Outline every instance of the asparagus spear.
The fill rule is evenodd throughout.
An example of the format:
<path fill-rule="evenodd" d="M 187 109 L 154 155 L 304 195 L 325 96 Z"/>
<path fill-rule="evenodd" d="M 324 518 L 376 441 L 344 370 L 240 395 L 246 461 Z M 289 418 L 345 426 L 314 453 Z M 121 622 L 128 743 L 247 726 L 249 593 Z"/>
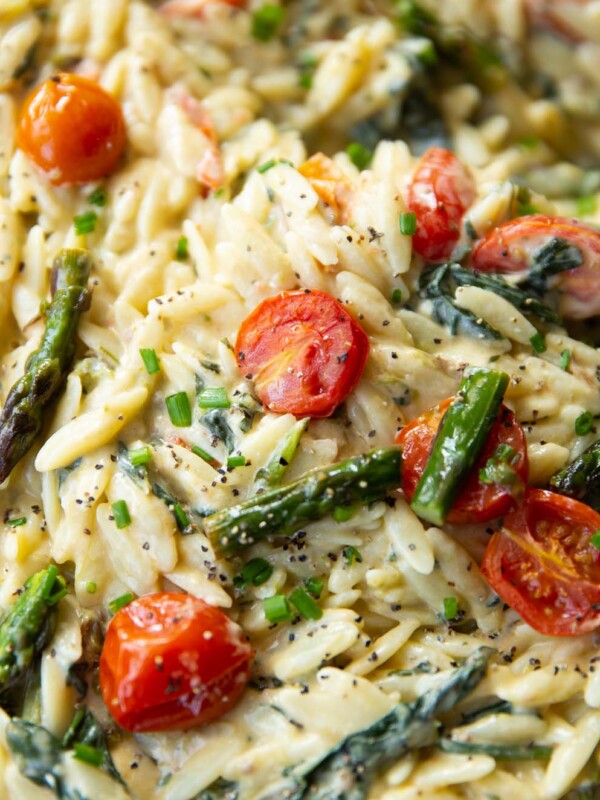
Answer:
<path fill-rule="evenodd" d="M 411 502 L 411 507 L 417 515 L 435 525 L 443 524 L 465 478 L 474 465 L 484 446 L 491 428 L 497 417 L 509 379 L 505 373 L 479 368 L 472 368 L 465 371 L 457 396 L 443 416 L 428 460 Z"/>
<path fill-rule="evenodd" d="M 507 745 L 459 741 L 449 738 L 440 738 L 438 745 L 444 752 L 464 754 L 487 754 L 498 760 L 548 760 L 551 756 L 553 750 L 551 746 L 539 745 Z"/>
<path fill-rule="evenodd" d="M 89 711 L 78 712 L 63 742 L 58 739 L 44 727 L 22 719 L 13 719 L 6 730 L 6 739 L 20 772 L 35 784 L 50 789 L 59 800 L 86 800 L 79 789 L 70 787 L 65 777 L 64 755 L 72 748 L 77 759 L 101 768 L 123 785 L 122 780 L 115 768 L 107 748 L 104 735 L 97 721 Z M 123 791 L 115 782 L 112 797 L 123 797 Z"/>
<path fill-rule="evenodd" d="M 298 421 L 294 424 L 275 449 L 271 457 L 265 466 L 258 470 L 255 482 L 256 489 L 262 489 L 279 485 L 282 480 L 286 470 L 294 455 L 298 447 L 301 438 L 307 427 L 309 422 L 309 418 L 305 418 Z"/>
<path fill-rule="evenodd" d="M 581 501 L 600 512 L 600 441 L 596 441 L 568 466 L 555 474 L 550 480 L 550 484 L 557 493 L 571 497 Z"/>
<path fill-rule="evenodd" d="M 400 484 L 400 452 L 396 447 L 371 452 L 311 473 L 294 482 L 253 497 L 242 503 L 208 516 L 204 522 L 204 528 L 218 557 L 231 555 L 259 540 L 275 534 L 281 536 L 291 535 L 307 523 L 325 517 L 337 507 L 359 502 L 367 503 L 384 498 L 389 490 Z"/>
<path fill-rule="evenodd" d="M 438 716 L 448 711 L 475 689 L 484 677 L 488 660 L 494 651 L 490 648 L 482 647 L 469 657 L 462 666 L 458 667 L 448 682 L 439 688 L 430 690 L 413 703 L 400 703 L 389 713 L 369 727 L 348 736 L 319 762 L 297 777 L 297 785 L 286 792 L 279 792 L 277 796 L 286 800 L 364 800 L 368 795 L 370 786 L 380 772 L 387 768 L 412 749 L 429 746 L 435 743 L 438 737 Z"/>
<path fill-rule="evenodd" d="M 4 481 L 18 462 L 29 450 L 42 428 L 44 411 L 49 402 L 61 386 L 72 363 L 76 346 L 75 337 L 81 313 L 89 307 L 90 293 L 86 287 L 91 267 L 91 258 L 88 252 L 83 250 L 61 250 L 54 261 L 52 280 L 52 300 L 46 312 L 46 326 L 40 345 L 28 358 L 24 374 L 11 389 L 0 418 L 0 484 Z"/>
<path fill-rule="evenodd" d="M 56 566 L 51 566 L 35 574 L 26 583 L 24 589 L 16 601 L 6 612 L 0 622 L 0 705 L 5 705 L 7 692 L 25 678 L 36 657 L 41 651 L 51 637 L 56 620 L 55 607 L 67 591 L 64 578 L 59 575 Z"/>

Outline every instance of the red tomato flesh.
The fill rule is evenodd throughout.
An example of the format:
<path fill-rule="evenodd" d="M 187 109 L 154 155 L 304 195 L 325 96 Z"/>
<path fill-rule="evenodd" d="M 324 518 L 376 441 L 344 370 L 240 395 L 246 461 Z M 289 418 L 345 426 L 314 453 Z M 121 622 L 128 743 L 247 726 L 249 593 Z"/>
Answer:
<path fill-rule="evenodd" d="M 526 623 L 542 634 L 553 636 L 570 636 L 592 631 L 600 625 L 600 551 L 590 543 L 590 537 L 600 529 L 600 515 L 579 501 L 544 490 L 527 489 L 522 506 L 505 518 L 503 527 L 495 532 L 486 549 L 481 567 L 482 572 L 493 588 L 507 604 L 517 611 Z"/>
<path fill-rule="evenodd" d="M 532 266 L 535 253 L 554 239 L 563 240 L 581 252 L 582 265 L 559 273 L 551 279 L 552 285 L 560 290 L 559 310 L 565 316 L 577 319 L 582 319 L 600 314 L 600 231 L 578 221 L 555 216 L 531 215 L 508 221 L 492 231 L 475 245 L 471 259 L 471 268 L 477 271 L 508 273 L 526 273 Z"/>
<path fill-rule="evenodd" d="M 114 170 L 125 146 L 126 138 L 125 125 L 121 108 L 117 101 L 95 82 L 78 75 L 63 73 L 54 76 L 37 87 L 27 98 L 21 111 L 17 134 L 17 144 L 35 164 L 43 170 L 54 184 L 79 183 L 97 180 L 106 176 Z"/>
<path fill-rule="evenodd" d="M 100 660 L 100 685 L 104 702 L 117 723 L 128 731 L 146 731 L 181 730 L 212 722 L 227 713 L 239 700 L 249 679 L 253 653 L 240 628 L 220 610 L 188 594 L 161 592 L 141 597 L 117 612 L 109 624 Z"/>
<path fill-rule="evenodd" d="M 483 522 L 501 516 L 516 505 L 515 495 L 528 478 L 528 465 L 525 435 L 511 410 L 503 405 L 493 426 L 485 446 L 468 477 L 447 518 L 449 523 L 472 523 Z M 441 419 L 454 398 L 449 398 L 421 415 L 401 430 L 395 441 L 402 447 L 402 487 L 407 500 L 411 500 L 427 463 Z M 480 481 L 479 472 L 493 455 L 500 444 L 506 444 L 514 450 L 518 457 L 513 467 L 518 479 L 517 485 L 487 484 Z"/>
<path fill-rule="evenodd" d="M 298 290 L 283 292 L 262 302 L 242 323 L 236 340 L 235 351 L 238 366 L 248 379 L 254 381 L 258 397 L 269 410 L 279 413 L 291 413 L 297 416 L 328 417 L 355 387 L 362 373 L 369 350 L 368 338 L 362 329 L 336 299 L 321 291 Z"/>
<path fill-rule="evenodd" d="M 429 261 L 442 261 L 449 257 L 460 237 L 460 225 L 465 212 L 475 199 L 476 193 L 474 180 L 466 168 L 452 152 L 438 147 L 432 147 L 425 152 L 409 184 L 407 195 L 407 207 L 417 216 L 417 229 L 412 241 L 414 251 Z"/>

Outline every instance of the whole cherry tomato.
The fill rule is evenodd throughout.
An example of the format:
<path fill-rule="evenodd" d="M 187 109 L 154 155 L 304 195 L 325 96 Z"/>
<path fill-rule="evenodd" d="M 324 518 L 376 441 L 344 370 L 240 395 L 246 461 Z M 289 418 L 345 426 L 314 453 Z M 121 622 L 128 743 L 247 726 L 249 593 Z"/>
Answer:
<path fill-rule="evenodd" d="M 492 427 L 486 444 L 447 517 L 449 523 L 469 523 L 482 522 L 501 516 L 516 504 L 516 497 L 521 491 L 528 478 L 528 465 L 525 435 L 513 413 L 506 406 L 502 406 L 498 418 Z M 453 398 L 449 398 L 421 415 L 402 429 L 396 438 L 396 443 L 402 446 L 402 487 L 405 495 L 410 501 L 427 463 L 440 422 Z M 514 483 L 482 482 L 480 472 L 497 453 L 499 446 L 508 446 L 515 453 L 507 467 L 514 471 Z"/>
<path fill-rule="evenodd" d="M 25 101 L 18 124 L 17 139 L 18 145 L 35 164 L 46 172 L 51 182 L 57 185 L 93 181 L 103 178 L 114 170 L 125 146 L 126 138 L 125 124 L 121 108 L 117 101 L 95 82 L 75 74 L 59 73 L 35 88 Z"/>
<path fill-rule="evenodd" d="M 551 288 L 557 287 L 560 292 L 559 308 L 562 314 L 571 318 L 582 319 L 600 314 L 600 231 L 578 221 L 555 216 L 531 215 L 508 221 L 493 230 L 477 243 L 472 252 L 471 266 L 475 271 L 509 273 L 523 273 L 524 278 L 530 277 L 544 265 L 540 278 Z"/>
<path fill-rule="evenodd" d="M 109 624 L 100 660 L 100 685 L 104 702 L 117 723 L 129 731 L 156 731 L 184 729 L 214 721 L 229 711 L 239 700 L 249 679 L 253 653 L 240 628 L 218 609 L 188 594 L 162 592 L 141 597 L 118 611 Z"/>
<path fill-rule="evenodd" d="M 366 334 L 336 299 L 321 291 L 298 290 L 283 292 L 262 302 L 242 323 L 235 343 L 235 352 L 239 368 L 249 380 L 253 380 L 259 397 L 269 410 L 281 413 L 291 413 L 297 416 L 328 417 L 354 388 L 361 376 L 369 350 L 369 343 Z"/>
<path fill-rule="evenodd" d="M 600 551 L 591 542 L 591 538 L 600 528 L 600 515 L 579 501 L 544 490 L 527 489 L 522 506 L 505 518 L 502 528 L 495 532 L 486 549 L 482 564 L 482 572 L 493 588 L 507 604 L 514 608 L 527 623 L 540 633 L 553 636 L 565 636 L 581 634 L 596 629 L 600 624 Z"/>
<path fill-rule="evenodd" d="M 474 200 L 476 195 L 474 179 L 466 168 L 452 152 L 438 147 L 432 147 L 425 152 L 411 179 L 407 193 L 407 207 L 417 216 L 417 229 L 412 241 L 414 251 L 429 261 L 441 261 L 448 258 L 460 237 L 460 227 L 463 215 Z"/>

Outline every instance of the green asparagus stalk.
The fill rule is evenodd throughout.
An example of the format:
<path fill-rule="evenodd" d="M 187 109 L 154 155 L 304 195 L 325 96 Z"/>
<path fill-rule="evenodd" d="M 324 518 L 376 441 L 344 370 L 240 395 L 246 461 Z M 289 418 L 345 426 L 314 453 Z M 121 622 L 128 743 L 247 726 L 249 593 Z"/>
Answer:
<path fill-rule="evenodd" d="M 508 745 L 459 741 L 451 738 L 441 738 L 437 745 L 445 752 L 471 755 L 478 754 L 488 755 L 498 760 L 547 760 L 551 757 L 553 750 L 551 746 L 533 744 L 529 745 Z"/>
<path fill-rule="evenodd" d="M 394 448 L 371 452 L 311 473 L 294 482 L 253 497 L 242 503 L 208 516 L 204 522 L 204 528 L 218 557 L 231 555 L 252 544 L 271 535 L 288 536 L 299 530 L 305 524 L 325 517 L 337 507 L 351 505 L 355 502 L 367 503 L 384 498 L 389 490 L 400 485 L 400 451 Z"/>
<path fill-rule="evenodd" d="M 558 493 L 579 500 L 600 512 L 600 441 L 596 441 L 568 466 L 556 473 L 550 480 L 551 487 Z"/>
<path fill-rule="evenodd" d="M 22 719 L 14 718 L 7 728 L 6 739 L 20 772 L 35 784 L 50 789 L 58 800 L 86 800 L 79 789 L 70 787 L 65 776 L 64 757 L 67 752 L 72 749 L 76 758 L 104 770 L 120 784 L 124 785 L 121 777 L 117 771 L 108 750 L 104 733 L 95 717 L 86 709 L 80 709 L 62 742 L 44 727 Z M 115 782 L 112 797 L 123 796 L 122 791 Z"/>
<path fill-rule="evenodd" d="M 400 703 L 389 713 L 369 727 L 348 736 L 316 765 L 297 777 L 297 786 L 287 793 L 283 792 L 278 796 L 287 800 L 363 800 L 368 796 L 370 786 L 381 772 L 392 765 L 410 750 L 434 745 L 438 737 L 438 717 L 451 709 L 477 687 L 484 677 L 488 661 L 494 651 L 490 648 L 482 647 L 469 657 L 454 673 L 447 683 L 436 689 L 431 689 L 411 704 Z"/>
<path fill-rule="evenodd" d="M 0 484 L 4 481 L 18 462 L 29 450 L 42 428 L 44 412 L 49 402 L 62 385 L 74 357 L 76 345 L 75 337 L 81 314 L 89 307 L 90 295 L 87 285 L 91 267 L 91 259 L 89 253 L 83 250 L 61 250 L 55 260 L 52 278 L 52 300 L 46 312 L 46 326 L 40 345 L 28 358 L 24 374 L 11 389 L 0 418 Z"/>
<path fill-rule="evenodd" d="M 509 379 L 505 373 L 479 368 L 473 368 L 465 371 L 458 394 L 443 416 L 428 460 L 411 502 L 411 507 L 417 515 L 435 525 L 443 524 L 464 480 L 474 465 L 484 446 L 492 426 L 497 417 Z"/>
<path fill-rule="evenodd" d="M 257 489 L 265 489 L 268 487 L 278 486 L 281 482 L 288 467 L 299 445 L 301 438 L 307 427 L 309 422 L 309 418 L 304 418 L 296 422 L 290 429 L 275 449 L 267 464 L 258 471 L 256 476 L 255 485 Z"/>
<path fill-rule="evenodd" d="M 51 637 L 55 623 L 55 608 L 58 602 L 67 592 L 65 582 L 55 566 L 51 566 L 35 574 L 26 583 L 24 589 L 16 601 L 5 613 L 0 623 L 0 704 L 5 705 L 7 692 L 14 688 L 15 684 L 25 679 L 36 658 Z"/>

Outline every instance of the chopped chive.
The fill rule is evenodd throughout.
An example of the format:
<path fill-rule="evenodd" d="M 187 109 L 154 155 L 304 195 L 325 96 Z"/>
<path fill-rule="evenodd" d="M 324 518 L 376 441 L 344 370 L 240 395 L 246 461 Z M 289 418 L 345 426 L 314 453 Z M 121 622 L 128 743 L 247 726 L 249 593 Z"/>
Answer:
<path fill-rule="evenodd" d="M 27 523 L 27 517 L 23 516 L 15 518 L 9 519 L 8 518 L 7 523 L 8 527 L 14 528 L 22 526 Z"/>
<path fill-rule="evenodd" d="M 560 366 L 563 371 L 568 371 L 571 365 L 572 357 L 571 350 L 566 349 L 561 352 L 561 361 Z"/>
<path fill-rule="evenodd" d="M 214 457 L 206 451 L 196 445 L 191 446 L 191 451 L 196 455 L 212 466 L 216 465 L 218 463 Z"/>
<path fill-rule="evenodd" d="M 306 589 L 310 595 L 317 599 L 319 599 L 322 593 L 324 587 L 324 583 L 323 579 L 319 578 L 311 577 L 312 578 L 307 578 L 304 582 Z"/>
<path fill-rule="evenodd" d="M 275 159 L 271 159 L 257 167 L 257 171 L 261 174 L 265 173 L 274 167 L 277 163 Z"/>
<path fill-rule="evenodd" d="M 160 364 L 155 349 L 151 348 L 141 348 L 139 351 L 147 372 L 151 375 L 158 373 L 160 370 Z"/>
<path fill-rule="evenodd" d="M 582 436 L 590 432 L 592 428 L 594 419 L 591 412 L 585 412 L 578 416 L 575 422 L 574 428 L 577 435 Z"/>
<path fill-rule="evenodd" d="M 360 143 L 356 142 L 352 142 L 346 147 L 346 152 L 353 164 L 361 171 L 367 167 L 371 160 L 372 156 L 372 152 Z"/>
<path fill-rule="evenodd" d="M 186 392 L 180 392 L 167 396 L 165 401 L 171 422 L 175 427 L 190 427 L 192 420 L 192 413 L 189 399 Z"/>
<path fill-rule="evenodd" d="M 400 214 L 399 221 L 400 234 L 412 236 L 416 233 L 417 225 L 417 218 L 415 212 L 405 212 Z"/>
<path fill-rule="evenodd" d="M 135 597 L 132 593 L 128 592 L 114 599 L 108 603 L 108 607 L 112 614 L 116 614 L 120 610 L 130 603 Z"/>
<path fill-rule="evenodd" d="M 190 521 L 183 507 L 180 503 L 176 503 L 173 507 L 172 510 L 176 520 L 178 528 L 183 531 L 190 525 Z"/>
<path fill-rule="evenodd" d="M 232 456 L 227 459 L 227 469 L 233 469 L 246 465 L 246 458 L 241 455 L 237 456 Z"/>
<path fill-rule="evenodd" d="M 252 35 L 256 40 L 264 42 L 271 40 L 276 34 L 278 29 L 283 21 L 285 13 L 284 9 L 280 6 L 269 3 L 265 3 L 255 11 L 252 16 Z"/>
<path fill-rule="evenodd" d="M 181 236 L 178 240 L 176 246 L 175 255 L 177 260 L 181 261 L 185 260 L 188 256 L 188 241 L 187 237 Z"/>
<path fill-rule="evenodd" d="M 310 620 L 317 620 L 321 618 L 323 614 L 322 609 L 318 606 L 313 598 L 301 587 L 298 587 L 289 594 L 289 600 L 304 618 Z"/>
<path fill-rule="evenodd" d="M 590 538 L 590 544 L 595 548 L 600 550 L 600 530 L 597 530 Z"/>
<path fill-rule="evenodd" d="M 534 352 L 540 354 L 546 351 L 546 344 L 543 336 L 538 332 L 530 338 L 530 342 Z"/>
<path fill-rule="evenodd" d="M 140 448 L 129 451 L 128 455 L 130 463 L 134 467 L 142 466 L 148 463 L 152 460 L 152 453 L 149 446 L 145 446 Z"/>
<path fill-rule="evenodd" d="M 355 563 L 361 563 L 363 559 L 361 554 L 358 549 L 353 546 L 347 546 L 342 549 L 342 555 L 346 563 L 351 566 Z"/>
<path fill-rule="evenodd" d="M 94 766 L 101 766 L 104 759 L 104 753 L 99 748 L 80 742 L 75 741 L 73 744 L 74 757 L 78 760 Z"/>
<path fill-rule="evenodd" d="M 447 597 L 443 599 L 443 615 L 445 619 L 449 621 L 455 619 L 458 613 L 458 600 L 454 597 Z"/>
<path fill-rule="evenodd" d="M 540 139 L 534 136 L 527 136 L 519 139 L 519 145 L 524 148 L 529 150 L 533 149 L 540 143 Z"/>
<path fill-rule="evenodd" d="M 234 585 L 239 589 L 243 589 L 249 584 L 256 586 L 260 586 L 269 580 L 273 572 L 273 566 L 263 558 L 257 557 L 246 563 L 241 571 L 234 579 Z"/>
<path fill-rule="evenodd" d="M 86 584 L 86 592 L 90 594 L 94 594 L 97 590 L 97 586 L 96 582 L 92 581 L 88 581 Z"/>
<path fill-rule="evenodd" d="M 289 603 L 285 595 L 280 594 L 276 594 L 263 600 L 263 609 L 266 619 L 271 623 L 275 624 L 286 621 L 291 620 L 293 616 Z"/>
<path fill-rule="evenodd" d="M 227 395 L 225 388 L 221 387 L 210 387 L 205 389 L 198 394 L 197 402 L 199 407 L 204 409 L 221 408 L 229 408 L 231 404 Z"/>
<path fill-rule="evenodd" d="M 393 290 L 391 297 L 391 301 L 392 305 L 399 305 L 402 301 L 403 297 L 402 292 L 399 288 Z"/>
<path fill-rule="evenodd" d="M 582 216 L 587 215 L 593 214 L 597 209 L 597 198 L 592 195 L 585 195 L 587 196 L 582 196 L 577 199 L 577 213 Z"/>
<path fill-rule="evenodd" d="M 95 229 L 97 219 L 97 215 L 94 211 L 90 211 L 74 217 L 73 222 L 76 235 L 80 236 L 85 234 L 92 233 Z"/>
<path fill-rule="evenodd" d="M 118 500 L 112 504 L 112 508 L 115 522 L 117 528 L 122 529 L 128 527 L 131 523 L 131 519 L 126 502 L 123 500 Z"/>
<path fill-rule="evenodd" d="M 102 187 L 98 187 L 87 197 L 88 203 L 101 207 L 105 206 L 107 201 L 107 195 L 105 189 Z"/>
<path fill-rule="evenodd" d="M 354 506 L 338 506 L 332 511 L 332 516 L 335 521 L 340 523 L 349 520 L 354 514 L 356 510 Z"/>

